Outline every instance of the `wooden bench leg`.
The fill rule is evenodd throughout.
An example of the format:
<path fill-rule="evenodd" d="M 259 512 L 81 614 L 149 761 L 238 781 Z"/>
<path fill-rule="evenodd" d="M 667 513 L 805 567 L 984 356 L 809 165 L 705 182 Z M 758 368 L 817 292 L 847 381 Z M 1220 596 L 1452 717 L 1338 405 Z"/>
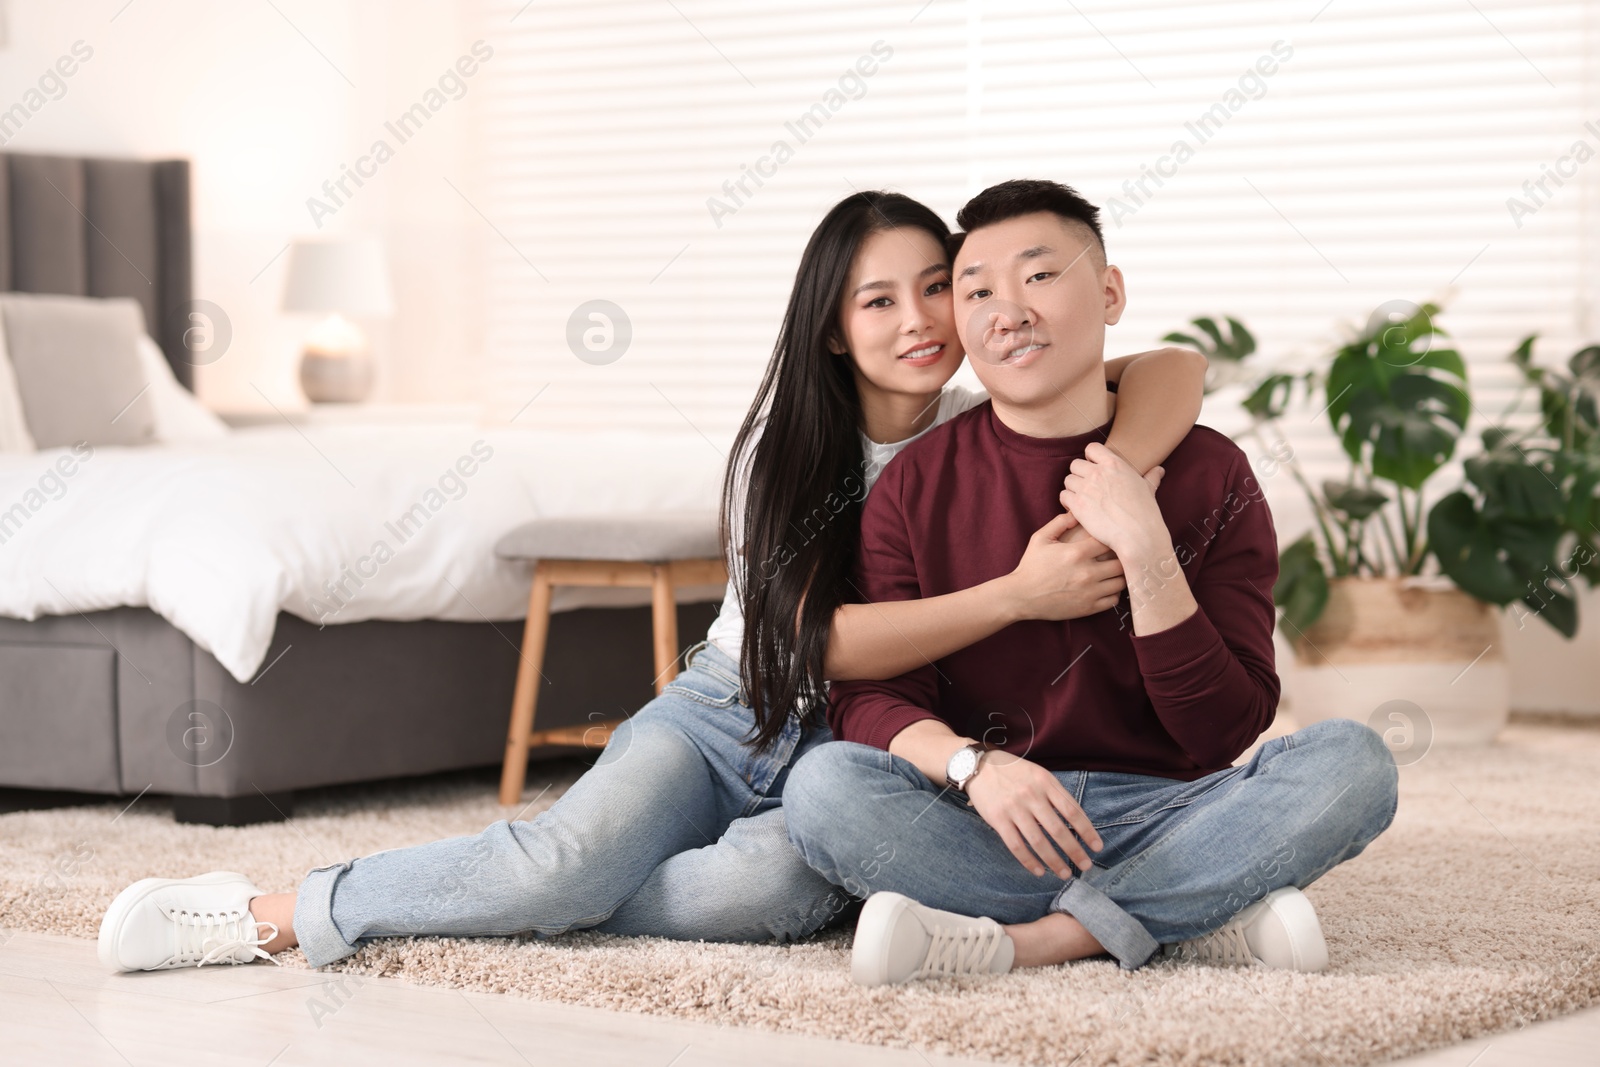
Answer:
<path fill-rule="evenodd" d="M 550 617 L 551 585 L 540 564 L 536 564 L 533 579 L 505 752 L 499 800 L 505 807 L 519 802 L 526 774 L 529 750 L 529 739 L 533 726 Z"/>
<path fill-rule="evenodd" d="M 655 689 L 658 695 L 677 675 L 678 640 L 675 593 L 670 564 L 656 564 L 652 571 L 652 610 L 656 676 Z"/>

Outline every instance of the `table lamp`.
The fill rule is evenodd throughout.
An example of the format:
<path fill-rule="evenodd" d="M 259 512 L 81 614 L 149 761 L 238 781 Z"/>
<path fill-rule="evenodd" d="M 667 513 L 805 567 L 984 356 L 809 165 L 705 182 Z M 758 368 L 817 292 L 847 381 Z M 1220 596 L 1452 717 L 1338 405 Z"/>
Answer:
<path fill-rule="evenodd" d="M 308 399 L 316 403 L 347 403 L 363 401 L 371 391 L 375 375 L 366 335 L 347 316 L 382 317 L 392 313 L 392 296 L 381 243 L 375 239 L 299 240 L 292 245 L 282 305 L 283 311 L 323 314 L 324 318 L 307 335 L 299 369 L 300 384 Z"/>

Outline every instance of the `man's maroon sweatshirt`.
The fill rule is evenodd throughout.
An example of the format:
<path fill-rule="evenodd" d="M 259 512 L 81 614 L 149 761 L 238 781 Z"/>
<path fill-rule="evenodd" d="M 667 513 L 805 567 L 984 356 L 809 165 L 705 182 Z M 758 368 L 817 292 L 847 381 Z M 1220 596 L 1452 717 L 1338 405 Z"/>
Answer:
<path fill-rule="evenodd" d="M 1244 453 L 1223 435 L 1197 425 L 1168 457 L 1157 497 L 1181 567 L 1199 607 L 1188 619 L 1156 634 L 1133 635 L 1129 596 L 1161 583 L 1161 573 L 1128 575 L 1129 587 L 1113 610 L 1069 621 L 1022 621 L 927 666 L 887 681 L 833 683 L 828 718 L 836 738 L 886 749 L 896 733 L 920 719 L 940 718 L 957 731 L 1056 770 L 1110 771 L 1191 780 L 1227 767 L 1272 723 L 1280 693 L 1274 666 L 1272 588 L 1277 576 L 1277 544 L 1270 512 Z M 987 402 L 952 419 L 908 446 L 886 467 L 864 504 L 854 582 L 866 602 L 932 597 L 968 588 L 1014 570 L 1032 533 L 1060 512 L 1059 492 L 1069 467 L 1091 441 L 1104 441 L 1107 427 L 1072 438 L 1031 438 L 1005 427 Z"/>

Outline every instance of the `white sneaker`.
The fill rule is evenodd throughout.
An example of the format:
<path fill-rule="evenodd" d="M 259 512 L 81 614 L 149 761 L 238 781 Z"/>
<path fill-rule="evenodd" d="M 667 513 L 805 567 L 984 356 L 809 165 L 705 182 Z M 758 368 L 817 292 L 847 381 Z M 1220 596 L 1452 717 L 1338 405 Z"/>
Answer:
<path fill-rule="evenodd" d="M 271 937 L 260 938 L 256 922 L 248 909 L 251 898 L 262 894 L 245 876 L 231 872 L 215 872 L 188 879 L 146 878 L 127 887 L 114 899 L 102 921 L 97 941 L 100 963 L 114 971 L 153 970 L 221 963 L 242 964 L 261 958 L 277 963 L 262 947 L 279 933 L 274 923 L 260 924 L 272 929 Z"/>
<path fill-rule="evenodd" d="M 1275 890 L 1240 911 L 1223 927 L 1197 938 L 1162 947 L 1163 958 L 1189 959 L 1208 964 L 1257 966 L 1306 972 L 1322 971 L 1328 964 L 1327 947 L 1319 921 L 1310 902 L 1298 888 L 1291 886 Z"/>
<path fill-rule="evenodd" d="M 852 953 L 852 979 L 863 986 L 898 984 L 919 977 L 979 974 L 1002 974 L 1010 971 L 1014 956 L 1014 945 L 999 923 L 989 918 L 975 918 L 930 908 L 898 893 L 878 892 L 869 897 L 860 913 Z"/>

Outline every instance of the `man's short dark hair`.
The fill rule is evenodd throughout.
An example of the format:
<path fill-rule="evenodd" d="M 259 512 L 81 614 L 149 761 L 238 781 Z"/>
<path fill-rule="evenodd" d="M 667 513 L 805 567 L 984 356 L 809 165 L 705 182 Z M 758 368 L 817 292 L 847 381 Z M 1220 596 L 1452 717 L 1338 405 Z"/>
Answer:
<path fill-rule="evenodd" d="M 978 194 L 959 210 L 956 217 L 961 233 L 952 236 L 949 252 L 954 256 L 967 232 L 1029 214 L 1047 212 L 1087 228 L 1093 236 L 1100 266 L 1105 264 L 1105 245 L 1099 218 L 1099 210 L 1070 187 L 1054 181 L 1039 179 L 1014 179 L 991 186 Z"/>

